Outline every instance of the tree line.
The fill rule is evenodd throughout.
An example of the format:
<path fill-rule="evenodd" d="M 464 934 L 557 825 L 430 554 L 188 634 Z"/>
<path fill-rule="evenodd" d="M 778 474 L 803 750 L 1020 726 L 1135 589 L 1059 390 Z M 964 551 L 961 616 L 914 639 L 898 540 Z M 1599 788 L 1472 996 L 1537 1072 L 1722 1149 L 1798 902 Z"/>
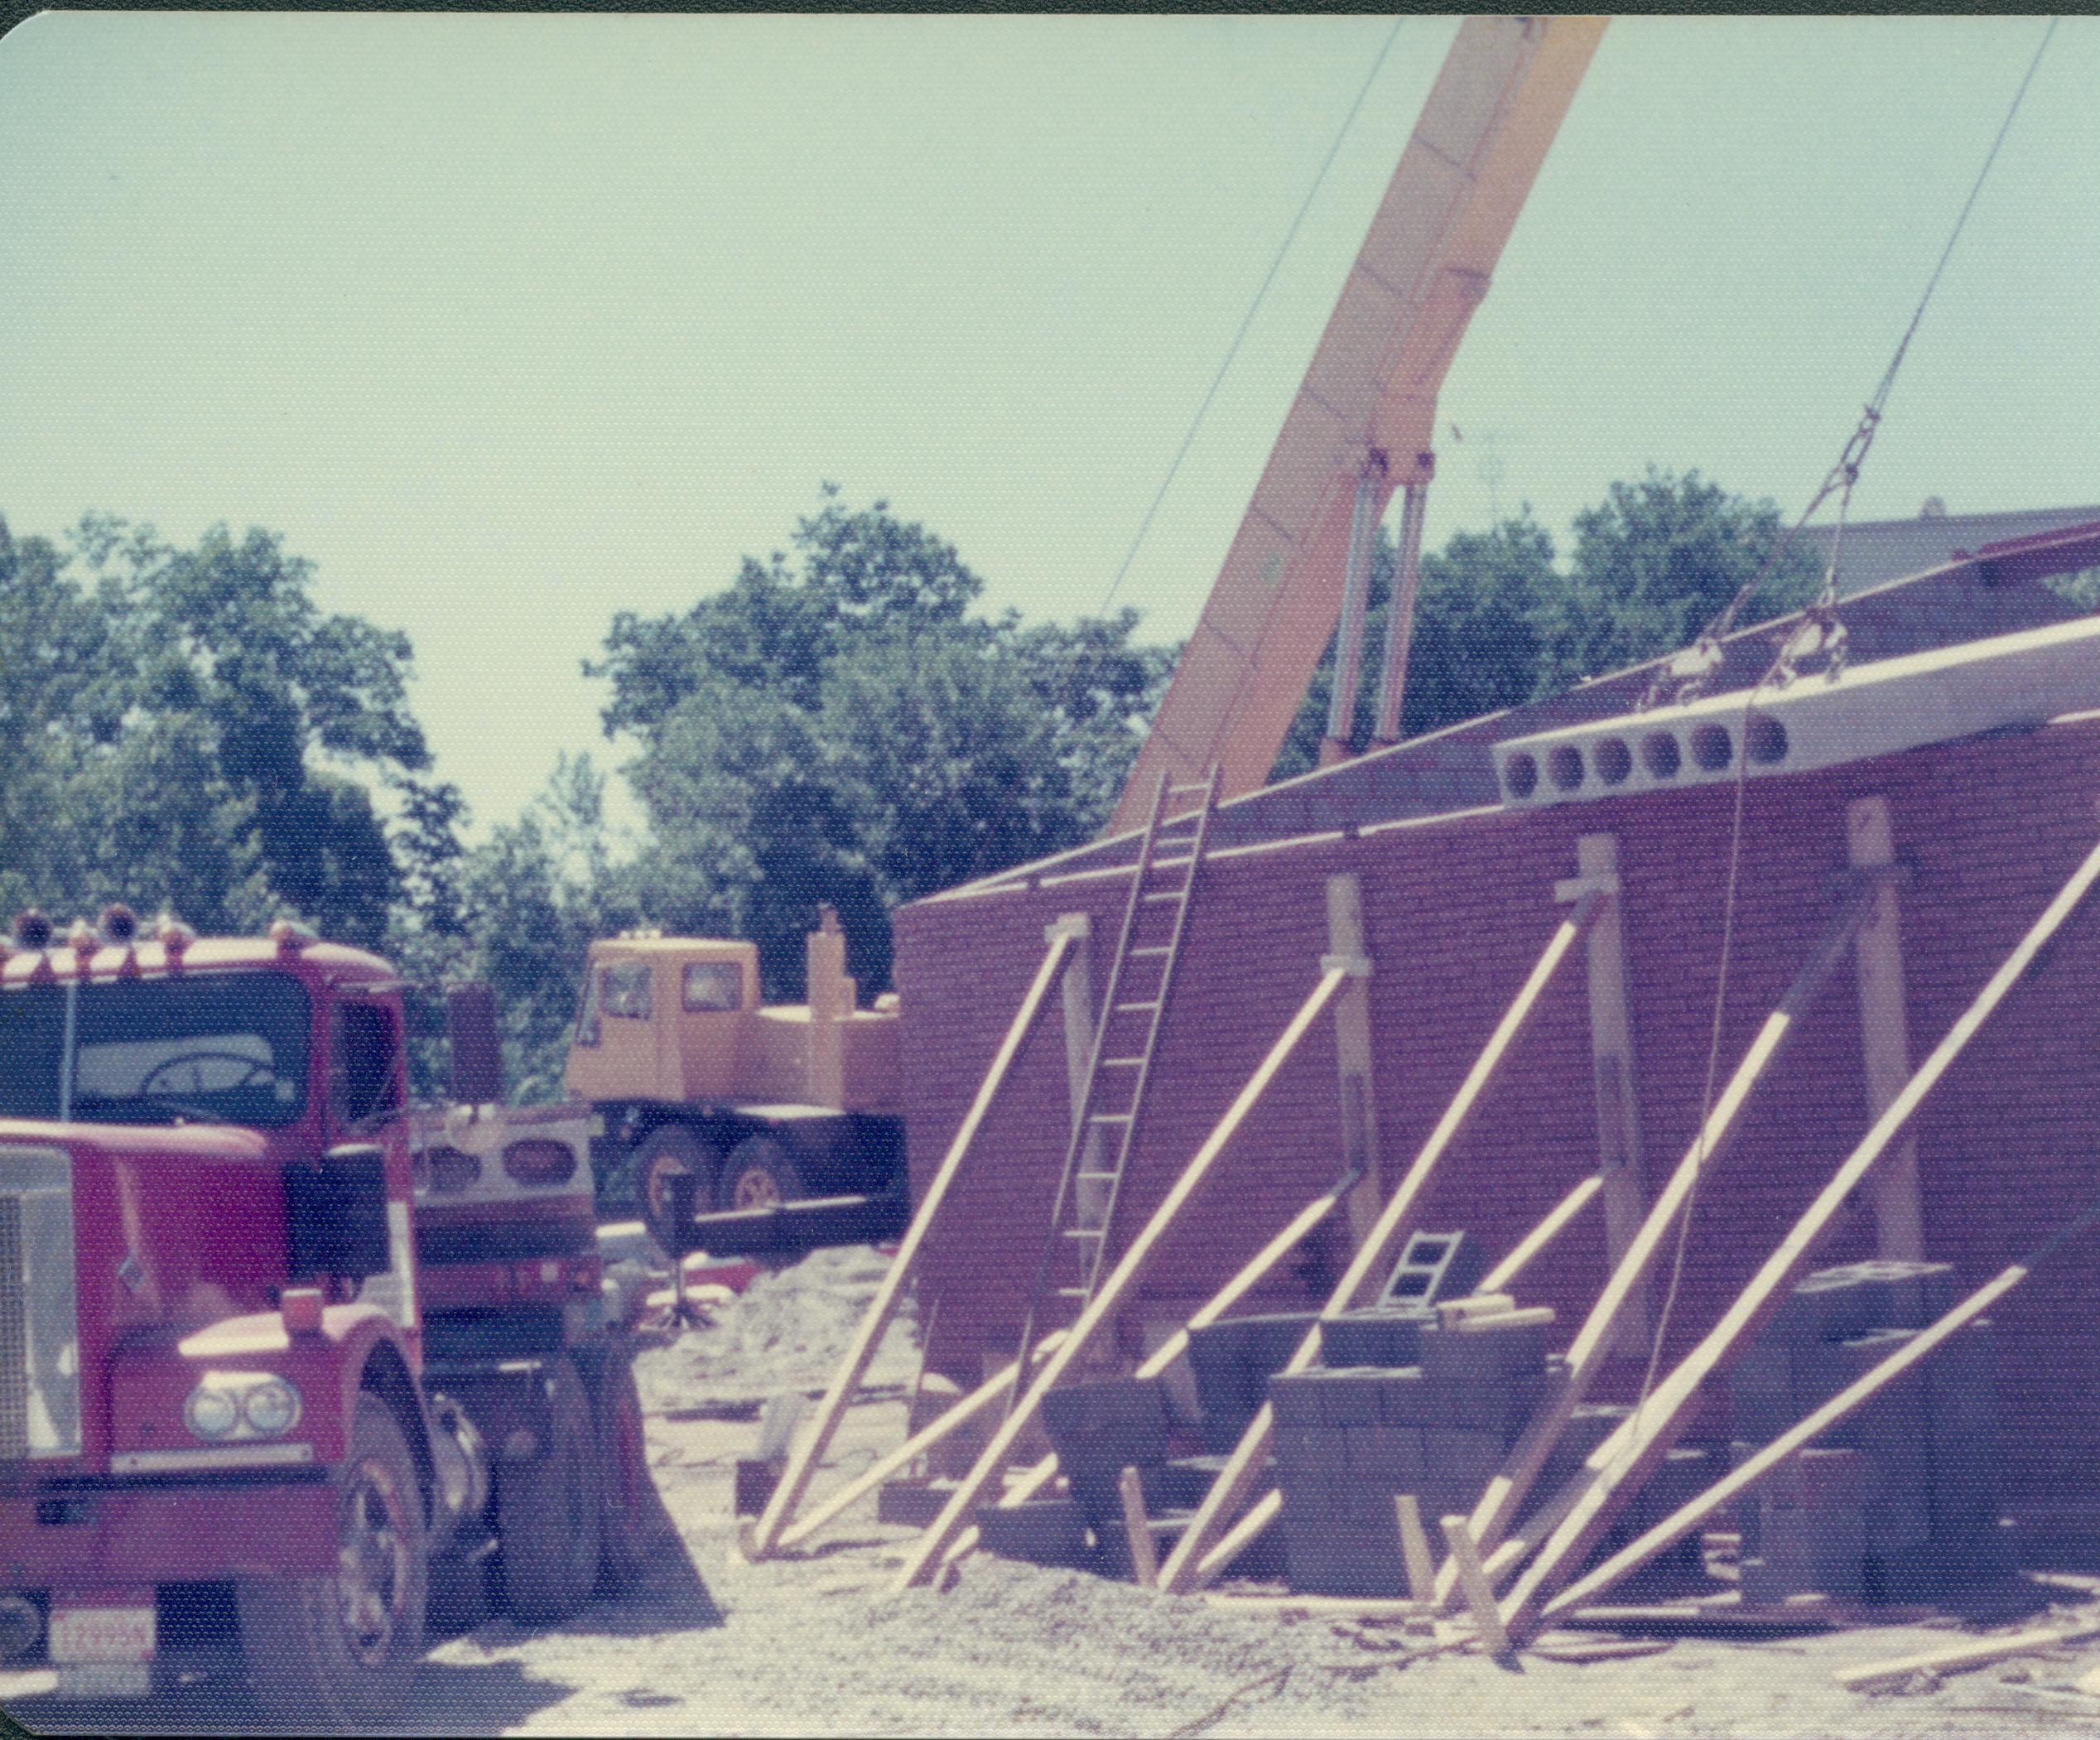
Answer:
<path fill-rule="evenodd" d="M 0 910 L 38 905 L 63 922 L 113 899 L 176 913 L 200 931 L 252 932 L 288 913 L 342 940 L 383 950 L 420 981 L 477 976 L 497 990 L 514 1093 L 530 1099 L 556 1095 L 585 942 L 633 924 L 755 941 L 769 997 L 801 994 L 802 937 L 823 904 L 840 911 L 852 972 L 869 991 L 889 982 L 890 910 L 903 901 L 1086 841 L 1104 824 L 1178 650 L 1141 640 L 1136 610 L 1058 624 L 981 610 L 985 581 L 948 542 L 879 501 L 856 509 L 828 484 L 781 551 L 744 559 L 725 587 L 698 575 L 690 609 L 655 618 L 622 610 L 582 669 L 607 686 L 602 721 L 647 823 L 633 852 L 609 847 L 603 774 L 588 756 L 567 757 L 527 811 L 465 844 L 465 803 L 438 772 L 406 697 L 412 648 L 401 633 L 314 605 L 311 567 L 270 532 L 213 530 L 186 551 L 111 514 L 91 514 L 60 538 L 0 537 Z M 1650 470 L 1577 518 L 1565 558 L 1529 510 L 1423 555 L 1402 729 L 1412 737 L 1683 645 L 1770 558 L 1781 535 L 1777 511 L 1699 477 Z M 1312 766 L 1327 718 L 1332 649 L 1278 759 L 1279 776 Z M 1804 602 L 1819 577 L 1804 554 L 1775 564 L 1742 621 Z M 1395 553 L 1382 537 L 1372 573 L 1368 647 L 1380 645 Z M 1356 718 L 1359 744 L 1370 729 L 1368 686 Z"/>

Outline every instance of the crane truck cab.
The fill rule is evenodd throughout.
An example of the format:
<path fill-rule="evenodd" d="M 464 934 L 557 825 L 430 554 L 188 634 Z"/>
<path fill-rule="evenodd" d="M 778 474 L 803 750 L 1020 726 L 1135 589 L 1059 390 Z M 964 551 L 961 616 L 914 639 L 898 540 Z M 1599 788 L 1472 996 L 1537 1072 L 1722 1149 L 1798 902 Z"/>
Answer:
<path fill-rule="evenodd" d="M 267 1714 L 291 1731 L 364 1730 L 397 1714 L 420 1659 L 433 1566 L 491 1571 L 522 1616 L 549 1617 L 580 1605 L 629 1541 L 606 1515 L 638 1502 L 647 1479 L 624 1342 L 605 1319 L 589 1198 L 589 1113 L 575 1106 L 523 1129 L 493 1103 L 419 1116 L 408 1106 L 402 981 L 383 959 L 280 920 L 266 937 L 202 939 L 169 919 L 150 929 L 119 906 L 60 940 L 40 914 L 25 914 L 0 953 L 0 1666 L 52 1665 L 62 1694 L 143 1694 L 165 1669 L 238 1650 Z"/>
<path fill-rule="evenodd" d="M 898 1072 L 898 1014 L 893 995 L 860 1009 L 856 983 L 845 973 L 845 938 L 829 909 L 808 940 L 808 1001 L 791 1006 L 761 1004 L 757 947 L 749 942 L 685 937 L 637 930 L 590 943 L 565 1077 L 568 1090 L 603 1118 L 600 1161 L 632 1179 L 638 1206 L 657 1237 L 674 1256 L 703 1249 L 716 1255 L 797 1253 L 818 1246 L 894 1237 L 910 1217 Z"/>

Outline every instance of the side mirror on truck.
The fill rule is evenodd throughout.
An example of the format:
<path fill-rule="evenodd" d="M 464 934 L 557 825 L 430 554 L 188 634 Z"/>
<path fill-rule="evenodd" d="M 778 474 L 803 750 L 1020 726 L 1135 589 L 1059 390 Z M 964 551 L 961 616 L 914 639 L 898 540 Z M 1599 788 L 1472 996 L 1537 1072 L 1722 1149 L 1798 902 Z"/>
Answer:
<path fill-rule="evenodd" d="M 484 983 L 466 983 L 446 988 L 450 1063 L 450 1097 L 456 1103 L 476 1106 L 500 1101 L 503 1092 L 502 1052 L 493 990 Z"/>
<path fill-rule="evenodd" d="M 375 1145 L 352 1144 L 330 1150 L 320 1167 L 288 1166 L 285 1176 L 291 1275 L 296 1283 L 331 1275 L 358 1280 L 387 1271 L 391 1265 L 388 1222 L 384 1150 Z"/>

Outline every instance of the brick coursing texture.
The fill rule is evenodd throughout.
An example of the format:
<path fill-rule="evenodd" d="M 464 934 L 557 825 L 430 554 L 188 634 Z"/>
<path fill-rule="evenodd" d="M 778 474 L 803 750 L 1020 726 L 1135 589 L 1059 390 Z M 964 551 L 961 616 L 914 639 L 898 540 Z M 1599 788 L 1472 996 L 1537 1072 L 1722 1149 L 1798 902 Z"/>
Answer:
<path fill-rule="evenodd" d="M 1355 840 L 1221 860 L 1206 866 L 1117 1223 L 1123 1243 L 1142 1225 L 1313 983 L 1327 944 L 1324 879 L 1344 870 L 1361 876 L 1369 946 L 1377 1118 L 1389 1188 L 1426 1137 L 1559 919 L 1552 884 L 1575 874 L 1578 834 L 1618 835 L 1640 1099 L 1651 1192 L 1683 1154 L 1700 1121 L 1734 793 L 1724 786 L 1412 826 Z M 2100 722 L 2078 720 L 2027 734 L 1950 745 L 1747 786 L 1736 932 L 1716 1092 L 1833 910 L 1848 801 L 1877 793 L 1890 802 L 1898 852 L 1916 873 L 1900 899 L 1913 1061 L 1938 1041 L 2100 834 Z M 2100 1196 L 2100 913 L 2082 915 L 1953 1070 L 1916 1121 L 1928 1256 L 1953 1263 L 1966 1291 Z M 1096 996 L 1105 986 L 1127 884 L 1103 878 L 1024 892 L 916 904 L 897 915 L 897 957 L 913 1181 L 924 1190 L 1042 954 L 1043 926 L 1062 912 L 1091 913 Z M 1715 1321 L 1867 1127 L 1857 1000 L 1847 962 L 1751 1107 L 1736 1146 L 1702 1188 L 1666 1357 L 1679 1356 Z M 921 1310 L 938 1299 L 931 1362 L 961 1380 L 979 1374 L 984 1348 L 1013 1338 L 1040 1250 L 1070 1123 L 1061 1015 L 1053 1001 L 929 1245 Z M 1472 1231 L 1496 1256 L 1509 1249 L 1596 1159 L 1585 976 L 1578 951 L 1544 1000 L 1431 1193 L 1422 1225 Z M 1134 1346 L 1139 1318 L 1207 1295 L 1337 1174 L 1339 1092 L 1331 1023 L 1322 1023 L 1286 1068 L 1163 1251 L 1121 1331 Z M 2087 1498 L 2100 1431 L 2100 1243 L 2052 1263 L 1999 1307 L 2005 1492 L 2017 1505 Z M 1522 1283 L 1523 1303 L 1554 1305 L 1569 1337 L 1606 1273 L 1602 1217 L 1593 1207 L 1538 1261 Z M 1873 1256 L 1872 1212 L 1864 1203 L 1815 1253 L 1818 1267 Z M 1285 1272 L 1248 1307 L 1281 1311 L 1319 1302 Z M 1624 1399 L 1639 1378 L 1617 1371 L 1597 1399 Z"/>

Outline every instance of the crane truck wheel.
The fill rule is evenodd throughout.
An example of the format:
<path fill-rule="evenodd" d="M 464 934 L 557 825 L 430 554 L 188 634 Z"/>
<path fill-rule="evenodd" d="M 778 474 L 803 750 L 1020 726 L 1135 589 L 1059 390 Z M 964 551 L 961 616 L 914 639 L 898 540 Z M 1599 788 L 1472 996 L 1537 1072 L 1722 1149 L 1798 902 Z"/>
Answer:
<path fill-rule="evenodd" d="M 753 1135 L 733 1147 L 721 1170 L 716 1198 L 718 1207 L 725 1211 L 766 1208 L 796 1200 L 804 1194 L 800 1176 L 784 1145 L 771 1135 Z"/>
<path fill-rule="evenodd" d="M 590 1598 L 598 1575 L 601 1534 L 600 1451 L 589 1396 L 574 1362 L 564 1357 L 548 1369 L 550 1440 L 533 1461 L 502 1463 L 498 1472 L 496 1500 L 505 1604 L 513 1617 L 529 1623 L 555 1622 L 571 1617 Z"/>
<path fill-rule="evenodd" d="M 416 1467 L 395 1415 L 383 1400 L 367 1391 L 358 1396 L 347 1458 L 335 1475 L 339 1562 L 335 1569 L 309 1575 L 240 1579 L 235 1590 L 243 1655 L 258 1701 L 272 1725 L 284 1732 L 364 1733 L 393 1720 L 405 1704 L 423 1652 L 428 1551 Z"/>
<path fill-rule="evenodd" d="M 680 1249 L 670 1225 L 670 1204 L 665 1180 L 669 1175 L 691 1174 L 701 1179 L 695 1193 L 696 1206 L 705 1205 L 720 1164 L 720 1152 L 684 1125 L 670 1124 L 659 1126 L 646 1137 L 637 1153 L 634 1175 L 643 1215 L 651 1232 L 667 1251 L 675 1257 Z"/>

